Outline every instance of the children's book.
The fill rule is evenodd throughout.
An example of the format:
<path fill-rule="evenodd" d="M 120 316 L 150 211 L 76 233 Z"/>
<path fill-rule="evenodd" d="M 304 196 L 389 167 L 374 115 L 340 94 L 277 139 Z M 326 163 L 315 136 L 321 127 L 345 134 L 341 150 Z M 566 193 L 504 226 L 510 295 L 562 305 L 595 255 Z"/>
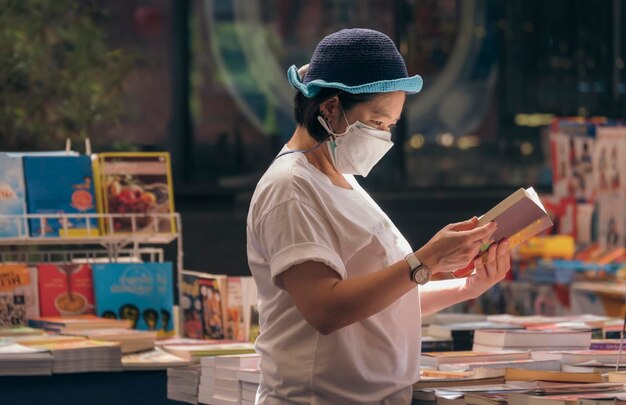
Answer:
<path fill-rule="evenodd" d="M 124 319 L 130 320 L 134 329 L 157 331 L 159 337 L 168 337 L 174 335 L 173 304 L 173 271 L 172 264 L 168 262 L 162 263 L 121 263 L 93 264 L 96 310 L 97 315 L 105 318 Z"/>

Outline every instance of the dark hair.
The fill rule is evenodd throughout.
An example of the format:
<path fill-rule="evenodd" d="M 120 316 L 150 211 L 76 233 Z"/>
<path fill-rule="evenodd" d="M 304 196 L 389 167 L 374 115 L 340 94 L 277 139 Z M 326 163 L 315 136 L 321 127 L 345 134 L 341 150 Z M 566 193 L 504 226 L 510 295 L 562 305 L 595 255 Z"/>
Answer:
<path fill-rule="evenodd" d="M 297 91 L 294 100 L 294 118 L 297 124 L 304 126 L 312 137 L 318 142 L 325 140 L 329 135 L 319 122 L 317 117 L 320 113 L 320 105 L 332 97 L 337 96 L 344 111 L 348 111 L 356 105 L 360 103 L 368 102 L 374 99 L 379 93 L 368 93 L 354 94 L 335 88 L 322 88 L 316 96 L 309 98 L 305 96 L 299 91 Z"/>

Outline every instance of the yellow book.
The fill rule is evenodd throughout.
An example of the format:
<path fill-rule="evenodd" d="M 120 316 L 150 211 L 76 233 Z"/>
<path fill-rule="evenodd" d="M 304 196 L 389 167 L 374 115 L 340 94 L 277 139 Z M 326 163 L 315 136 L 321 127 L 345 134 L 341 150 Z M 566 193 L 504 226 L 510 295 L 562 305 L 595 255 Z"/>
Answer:
<path fill-rule="evenodd" d="M 176 232 L 174 201 L 170 156 L 168 152 L 113 152 L 96 154 L 92 159 L 95 182 L 97 203 L 99 212 L 112 215 L 114 217 L 102 219 L 100 225 L 103 234 L 125 235 L 131 233 L 154 233 L 159 234 Z M 132 214 L 133 218 L 125 215 Z"/>
<path fill-rule="evenodd" d="M 603 382 L 602 374 L 593 372 L 574 372 L 552 371 L 529 370 L 523 369 L 507 368 L 505 371 L 505 379 L 508 381 L 540 381 L 563 382 L 597 383 Z"/>

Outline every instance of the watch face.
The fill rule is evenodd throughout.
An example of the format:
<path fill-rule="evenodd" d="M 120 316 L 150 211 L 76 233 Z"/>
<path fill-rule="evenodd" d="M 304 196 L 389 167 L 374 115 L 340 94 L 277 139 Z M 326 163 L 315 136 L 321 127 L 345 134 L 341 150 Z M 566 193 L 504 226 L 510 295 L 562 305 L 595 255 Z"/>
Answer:
<path fill-rule="evenodd" d="M 414 281 L 420 285 L 424 284 L 429 281 L 430 277 L 430 271 L 427 267 L 423 266 L 422 266 L 415 270 L 414 275 Z"/>

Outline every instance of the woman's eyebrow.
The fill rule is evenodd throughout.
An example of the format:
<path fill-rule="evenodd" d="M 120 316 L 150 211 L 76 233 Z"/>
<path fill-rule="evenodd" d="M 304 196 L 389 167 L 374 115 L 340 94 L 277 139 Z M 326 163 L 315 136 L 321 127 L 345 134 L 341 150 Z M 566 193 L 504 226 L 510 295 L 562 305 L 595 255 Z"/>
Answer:
<path fill-rule="evenodd" d="M 391 115 L 384 111 L 380 110 L 374 110 L 371 112 L 375 115 L 379 116 L 383 116 L 394 120 L 397 121 L 401 118 L 399 117 L 398 117 L 394 119 Z"/>

